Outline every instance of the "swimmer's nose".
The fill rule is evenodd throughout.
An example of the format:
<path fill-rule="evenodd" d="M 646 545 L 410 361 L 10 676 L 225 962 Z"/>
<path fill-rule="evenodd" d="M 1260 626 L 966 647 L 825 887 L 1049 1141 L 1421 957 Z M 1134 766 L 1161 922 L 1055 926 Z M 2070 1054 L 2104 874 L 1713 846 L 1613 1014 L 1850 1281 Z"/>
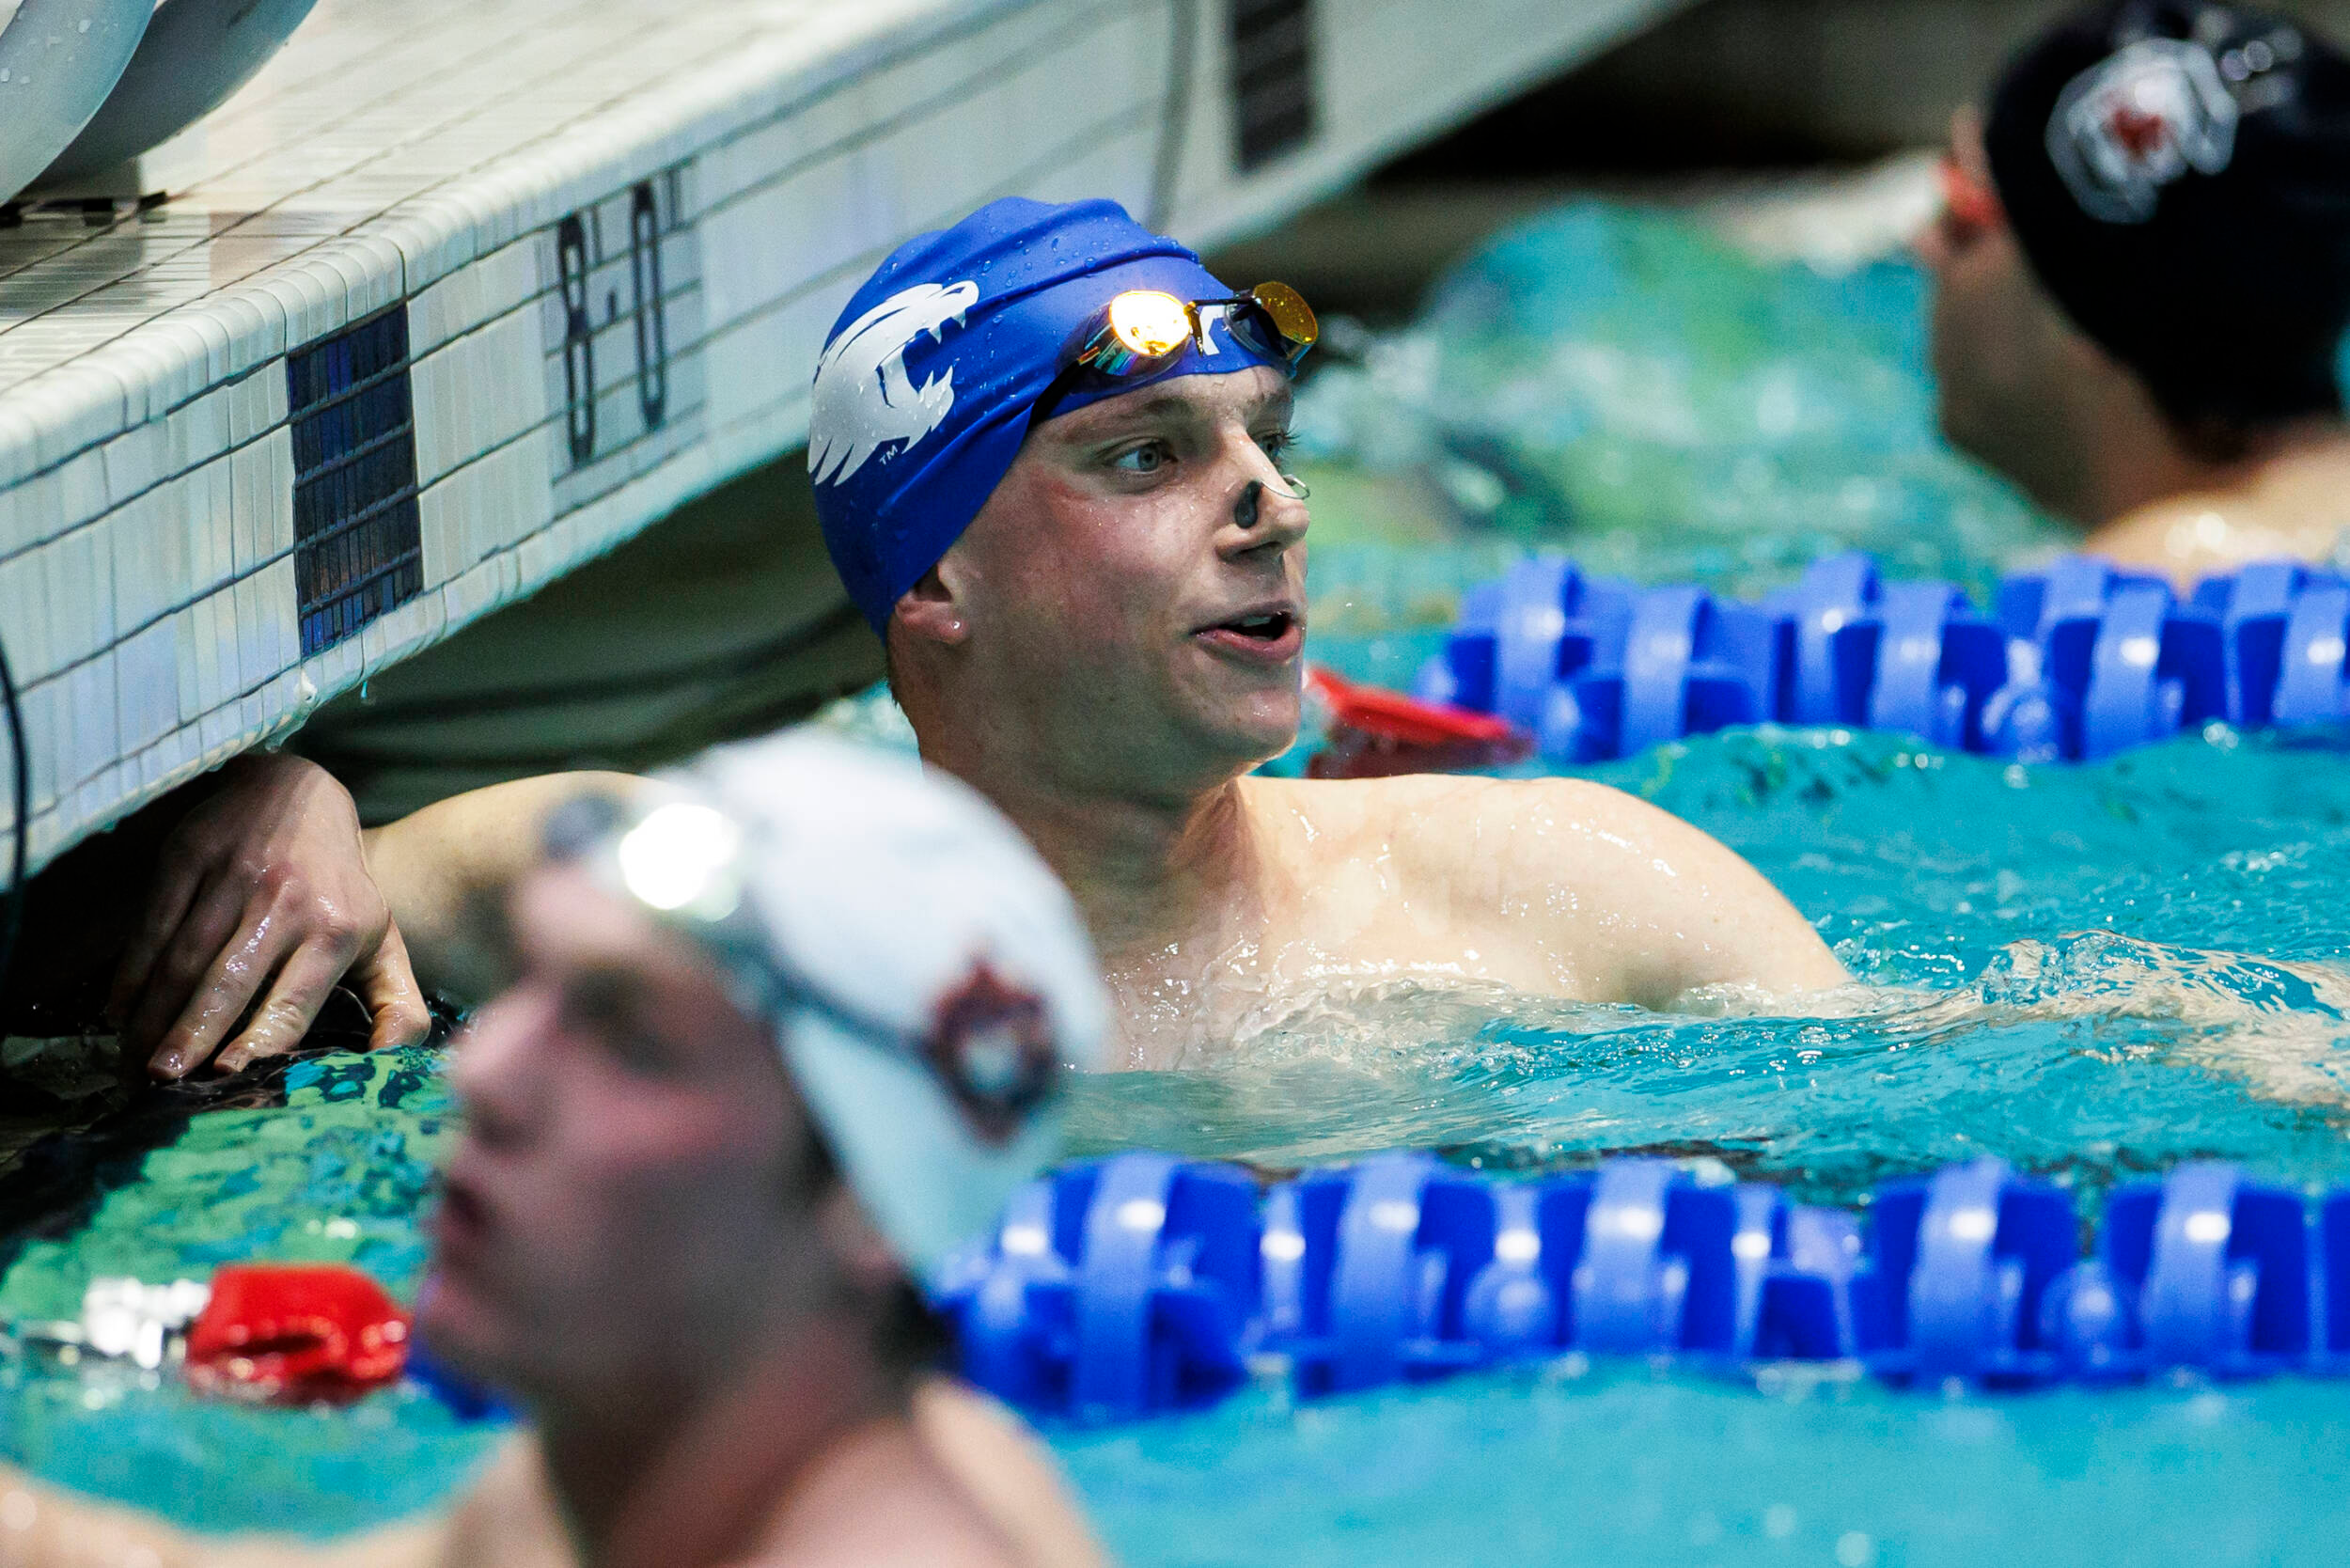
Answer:
<path fill-rule="evenodd" d="M 455 1041 L 448 1078 L 463 1108 L 467 1132 L 488 1148 L 509 1145 L 518 1140 L 526 1129 L 541 1085 L 534 1075 L 544 1071 L 531 1063 L 530 1041 L 555 1022 L 555 999 L 519 989 L 481 1008 Z"/>
<path fill-rule="evenodd" d="M 1252 478 L 1244 485 L 1233 502 L 1230 528 L 1223 531 L 1229 547 L 1237 551 L 1286 548 L 1303 540 L 1310 522 L 1304 487 L 1284 476 L 1276 479 Z"/>

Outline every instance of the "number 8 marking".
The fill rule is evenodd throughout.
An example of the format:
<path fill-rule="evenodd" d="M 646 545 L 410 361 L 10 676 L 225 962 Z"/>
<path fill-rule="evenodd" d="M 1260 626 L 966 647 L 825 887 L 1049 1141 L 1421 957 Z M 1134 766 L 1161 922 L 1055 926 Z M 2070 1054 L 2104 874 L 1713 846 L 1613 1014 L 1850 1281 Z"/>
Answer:
<path fill-rule="evenodd" d="M 588 265 L 586 232 L 576 212 L 561 220 L 557 238 L 562 293 L 566 315 L 564 355 L 569 444 L 574 466 L 585 464 L 594 457 L 596 433 L 595 387 L 592 324 L 588 309 Z"/>

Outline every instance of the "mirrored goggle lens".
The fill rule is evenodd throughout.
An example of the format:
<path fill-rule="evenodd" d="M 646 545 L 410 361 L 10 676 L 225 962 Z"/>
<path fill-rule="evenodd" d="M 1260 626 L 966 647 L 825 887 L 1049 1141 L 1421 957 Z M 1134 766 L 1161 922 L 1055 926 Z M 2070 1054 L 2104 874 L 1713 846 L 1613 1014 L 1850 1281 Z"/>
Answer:
<path fill-rule="evenodd" d="M 1115 296 L 1066 374 L 1085 371 L 1119 379 L 1152 374 L 1169 365 L 1189 344 L 1205 337 L 1198 307 L 1159 290 L 1130 290 Z M 1294 368 L 1318 339 L 1318 321 L 1300 294 L 1285 283 L 1260 284 L 1246 295 L 1217 303 L 1233 335 L 1253 353 Z M 1059 387 L 1040 400 L 1040 411 L 1058 401 Z"/>
<path fill-rule="evenodd" d="M 1134 290 L 1117 295 L 1107 307 L 1106 320 L 1080 355 L 1079 363 L 1109 376 L 1125 376 L 1171 359 L 1192 339 L 1194 329 L 1190 308 L 1173 296 L 1158 291 Z"/>
<path fill-rule="evenodd" d="M 1259 285 L 1250 290 L 1249 299 L 1261 309 L 1289 348 L 1287 356 L 1292 359 L 1302 354 L 1318 341 L 1319 330 L 1317 317 L 1298 291 L 1284 283 L 1269 282 Z"/>
<path fill-rule="evenodd" d="M 1235 337 L 1253 353 L 1295 368 L 1318 339 L 1318 321 L 1297 290 L 1282 283 L 1261 284 L 1230 304 L 1227 317 Z"/>

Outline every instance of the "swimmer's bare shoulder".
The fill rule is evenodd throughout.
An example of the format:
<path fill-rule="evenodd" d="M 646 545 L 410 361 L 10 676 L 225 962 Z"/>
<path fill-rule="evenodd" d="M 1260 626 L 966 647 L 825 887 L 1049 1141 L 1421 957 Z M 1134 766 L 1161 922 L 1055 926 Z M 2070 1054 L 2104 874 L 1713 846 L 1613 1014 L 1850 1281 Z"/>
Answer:
<path fill-rule="evenodd" d="M 2080 547 L 2085 552 L 2163 573 L 2185 589 L 2203 575 L 2234 571 L 2254 560 L 2282 557 L 2323 558 L 2329 554 L 2341 530 L 2340 513 L 2333 509 L 2298 518 L 2244 497 L 2195 494 L 2167 498 L 2141 508 L 2093 531 Z"/>
<path fill-rule="evenodd" d="M 1501 780 L 1441 775 L 1356 782 L 1255 781 L 1270 816 L 1298 823 L 1296 833 L 1329 854 L 1360 853 L 1374 841 L 1385 847 L 1402 898 L 1439 909 L 1444 921 L 1470 937 L 1493 979 L 1576 999 L 1660 1006 L 1701 986 L 1741 986 L 1778 996 L 1847 984 L 1848 975 L 1803 916 L 1741 856 L 1693 825 L 1619 790 L 1577 779 Z"/>
<path fill-rule="evenodd" d="M 1104 1568 L 1108 1560 L 1089 1530 L 1055 1466 L 1033 1433 L 999 1403 L 959 1380 L 932 1376 L 915 1391 L 913 1412 L 916 1432 L 941 1466 L 1014 1549 L 1017 1560 L 1030 1568 Z"/>
<path fill-rule="evenodd" d="M 932 1378 L 916 1389 L 909 1419 L 873 1422 L 835 1441 L 821 1462 L 798 1479 L 757 1547 L 744 1555 L 739 1568 L 1102 1568 L 1104 1560 L 1034 1440 L 1005 1412 L 962 1386 Z"/>
<path fill-rule="evenodd" d="M 540 1447 L 526 1435 L 512 1435 L 441 1529 L 433 1568 L 574 1568 L 577 1559 L 553 1493 Z M 354 1562 L 347 1568 L 375 1568 Z M 388 1559 L 381 1568 L 396 1568 Z"/>
<path fill-rule="evenodd" d="M 2185 589 L 2205 575 L 2236 570 L 2252 561 L 2287 557 L 2324 561 L 2335 555 L 2347 522 L 2342 499 L 2350 492 L 2350 441 L 2322 431 L 2288 444 L 2283 451 L 2254 461 L 2233 478 L 2202 489 L 2162 496 L 2095 528 L 2080 546 L 2083 552 L 2161 572 Z"/>

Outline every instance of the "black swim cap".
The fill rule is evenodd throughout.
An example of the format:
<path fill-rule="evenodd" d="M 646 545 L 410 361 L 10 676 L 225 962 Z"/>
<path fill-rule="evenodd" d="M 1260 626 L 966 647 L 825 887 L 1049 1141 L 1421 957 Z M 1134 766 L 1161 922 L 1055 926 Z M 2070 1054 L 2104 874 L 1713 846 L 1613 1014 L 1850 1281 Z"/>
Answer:
<path fill-rule="evenodd" d="M 2038 278 L 2080 328 L 2139 375 L 2167 415 L 2186 431 L 2226 430 L 2343 410 L 2336 360 L 2350 316 L 2350 59 L 2297 24 L 2248 8 L 2187 0 L 2110 0 L 2063 22 L 2021 52 L 1997 88 L 1985 130 L 1992 175 L 2014 233 Z"/>

